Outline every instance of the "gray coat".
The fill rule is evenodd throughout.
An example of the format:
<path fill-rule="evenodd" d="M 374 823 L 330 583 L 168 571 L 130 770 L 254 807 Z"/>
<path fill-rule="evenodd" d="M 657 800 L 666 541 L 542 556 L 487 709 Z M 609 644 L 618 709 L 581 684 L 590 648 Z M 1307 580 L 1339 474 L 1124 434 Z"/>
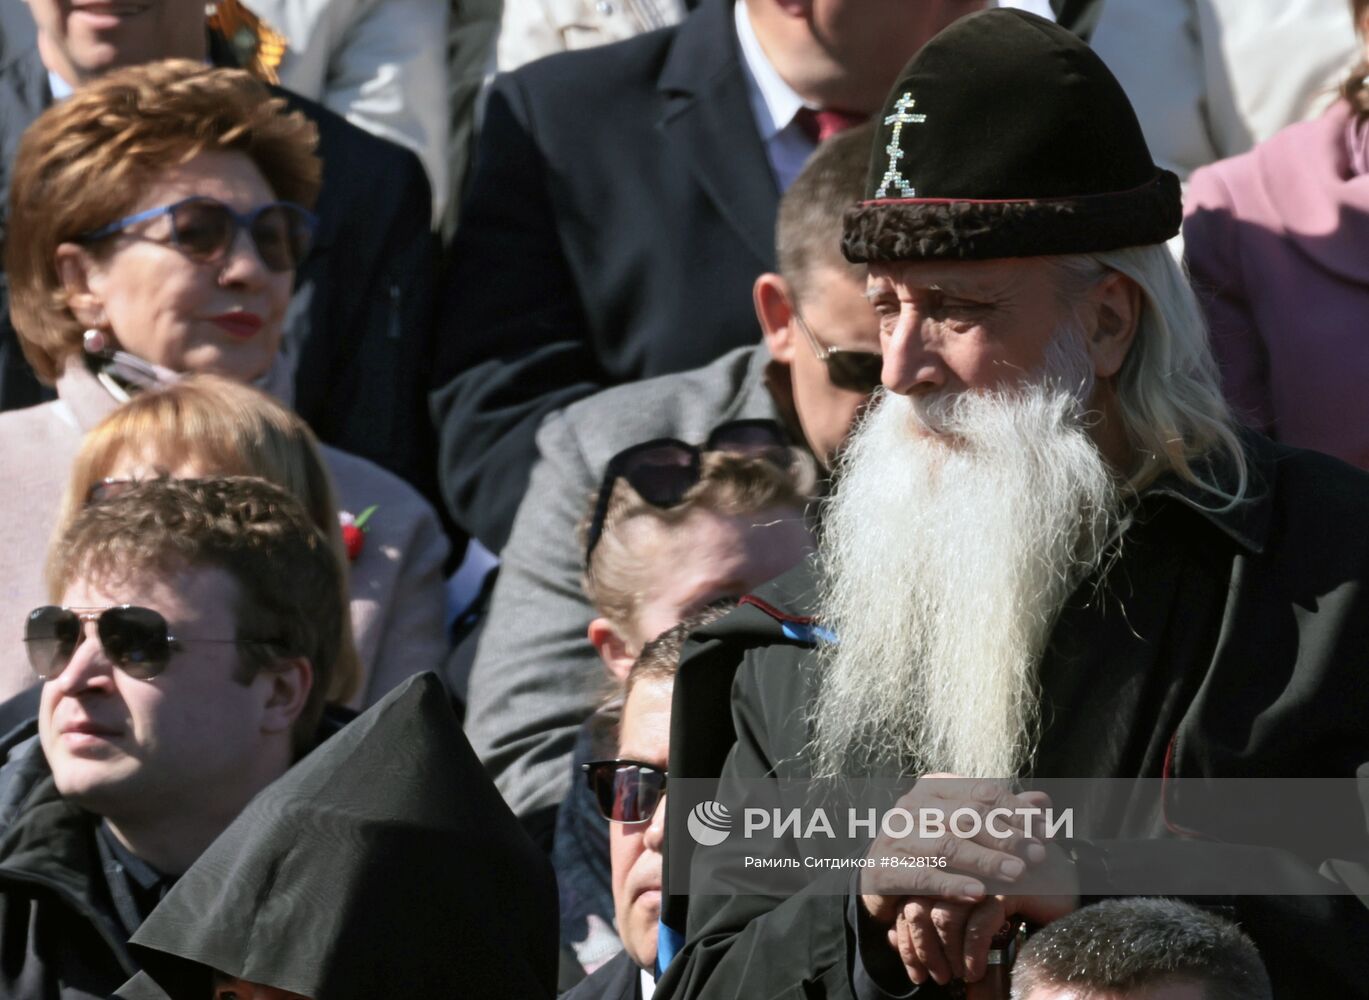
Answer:
<path fill-rule="evenodd" d="M 514 812 L 522 818 L 556 806 L 569 790 L 571 753 L 578 727 L 595 710 L 607 676 L 585 633 L 594 613 L 579 585 L 584 562 L 576 528 L 594 497 L 609 459 L 628 446 L 662 436 L 701 442 L 716 425 L 738 418 L 782 418 L 764 380 L 770 356 L 762 345 L 732 351 L 703 368 L 610 389 L 572 405 L 547 419 L 537 435 L 538 456 L 526 495 L 518 510 L 468 685 L 466 729 L 471 742 Z"/>

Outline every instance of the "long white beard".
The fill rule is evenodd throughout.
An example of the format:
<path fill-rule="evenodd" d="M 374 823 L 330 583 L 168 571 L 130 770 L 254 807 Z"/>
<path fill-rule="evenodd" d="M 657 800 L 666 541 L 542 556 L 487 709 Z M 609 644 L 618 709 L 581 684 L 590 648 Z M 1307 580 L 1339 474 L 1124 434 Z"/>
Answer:
<path fill-rule="evenodd" d="M 1013 778 L 1031 761 L 1039 732 L 1037 668 L 1064 600 L 1099 563 L 1107 547 L 1119 504 L 1118 485 L 1086 429 L 1082 402 L 1092 391 L 1091 371 L 1078 332 L 1066 329 L 1055 338 L 1044 371 L 1030 384 L 993 394 L 959 393 L 931 400 L 885 395 L 856 432 L 843 458 L 838 488 L 826 512 L 821 548 L 821 623 L 836 633 L 836 642 L 823 648 L 823 674 L 810 717 L 813 736 L 809 751 L 817 777 L 944 771 L 975 777 Z"/>

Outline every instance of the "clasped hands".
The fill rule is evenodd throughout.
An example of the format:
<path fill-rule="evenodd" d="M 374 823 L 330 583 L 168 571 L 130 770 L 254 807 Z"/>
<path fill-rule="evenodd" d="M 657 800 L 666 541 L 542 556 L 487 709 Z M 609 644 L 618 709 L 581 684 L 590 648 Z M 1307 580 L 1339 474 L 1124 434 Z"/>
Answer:
<path fill-rule="evenodd" d="M 921 985 L 929 979 L 943 985 L 955 978 L 974 983 L 985 975 L 991 940 L 1009 917 L 1019 916 L 1035 924 L 1046 924 L 1078 907 L 1078 882 L 1072 861 L 1059 845 L 1045 840 L 1042 813 L 1052 805 L 1045 792 L 1012 792 L 1005 782 L 973 780 L 950 774 L 928 774 L 896 803 L 915 818 L 930 810 L 947 819 L 963 809 L 975 810 L 981 821 L 974 836 L 960 836 L 948 822 L 929 832 L 920 827 L 897 839 L 882 831 L 868 853 L 871 859 L 895 859 L 887 864 L 861 869 L 861 903 L 874 925 L 884 928 L 912 983 Z M 975 822 L 956 824 L 961 831 L 973 830 Z M 915 860 L 914 865 L 898 865 L 898 859 Z"/>

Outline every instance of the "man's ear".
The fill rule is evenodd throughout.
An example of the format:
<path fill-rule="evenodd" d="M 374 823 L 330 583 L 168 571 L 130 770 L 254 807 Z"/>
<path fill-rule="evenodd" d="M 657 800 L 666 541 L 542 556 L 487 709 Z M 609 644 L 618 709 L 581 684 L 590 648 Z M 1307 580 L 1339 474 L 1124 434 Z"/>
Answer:
<path fill-rule="evenodd" d="M 314 674 L 311 662 L 306 656 L 279 657 L 272 666 L 261 671 L 258 676 L 266 678 L 268 687 L 262 726 L 264 732 L 289 732 L 303 711 L 313 686 Z"/>
<path fill-rule="evenodd" d="M 781 275 L 767 272 L 760 275 L 753 284 L 753 298 L 755 309 L 769 353 L 774 360 L 786 365 L 792 363 L 797 344 L 798 335 L 794 322 L 794 309 L 789 285 Z"/>
<path fill-rule="evenodd" d="M 101 327 L 106 321 L 103 300 L 97 290 L 98 280 L 92 280 L 95 272 L 95 260 L 88 249 L 77 244 L 66 242 L 57 246 L 54 259 L 56 271 L 67 297 L 68 306 L 78 321 L 87 327 Z"/>
<path fill-rule="evenodd" d="M 1086 345 L 1093 363 L 1095 375 L 1100 378 L 1110 378 L 1119 372 L 1131 348 L 1139 323 L 1143 302 L 1143 294 L 1138 284 L 1128 276 L 1116 271 L 1111 271 L 1091 289 L 1092 322 L 1086 331 Z"/>
<path fill-rule="evenodd" d="M 606 618 L 596 617 L 588 626 L 588 638 L 599 654 L 608 672 L 619 682 L 624 681 L 636 658 L 630 643 L 620 634 L 615 626 Z"/>

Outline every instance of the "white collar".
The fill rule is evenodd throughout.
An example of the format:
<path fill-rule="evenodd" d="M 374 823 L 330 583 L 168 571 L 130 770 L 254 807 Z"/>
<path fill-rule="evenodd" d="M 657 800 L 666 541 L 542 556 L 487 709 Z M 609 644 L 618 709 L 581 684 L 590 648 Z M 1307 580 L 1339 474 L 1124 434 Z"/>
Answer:
<path fill-rule="evenodd" d="M 737 0 L 734 10 L 734 18 L 744 66 L 747 71 L 748 92 L 752 108 L 763 140 L 767 142 L 790 124 L 799 110 L 805 106 L 804 100 L 784 81 L 766 55 L 755 33 L 746 9 L 746 0 Z"/>
<path fill-rule="evenodd" d="M 1032 13 L 1050 20 L 1055 21 L 1056 17 L 1049 0 L 998 0 L 989 4 L 990 7 L 1012 8 Z"/>
<path fill-rule="evenodd" d="M 640 969 L 640 979 L 642 1000 L 651 1000 L 656 986 L 656 981 L 649 971 L 645 969 Z"/>
<path fill-rule="evenodd" d="M 49 86 L 54 103 L 64 100 L 74 93 L 74 88 L 54 70 L 48 70 L 48 76 Z"/>

